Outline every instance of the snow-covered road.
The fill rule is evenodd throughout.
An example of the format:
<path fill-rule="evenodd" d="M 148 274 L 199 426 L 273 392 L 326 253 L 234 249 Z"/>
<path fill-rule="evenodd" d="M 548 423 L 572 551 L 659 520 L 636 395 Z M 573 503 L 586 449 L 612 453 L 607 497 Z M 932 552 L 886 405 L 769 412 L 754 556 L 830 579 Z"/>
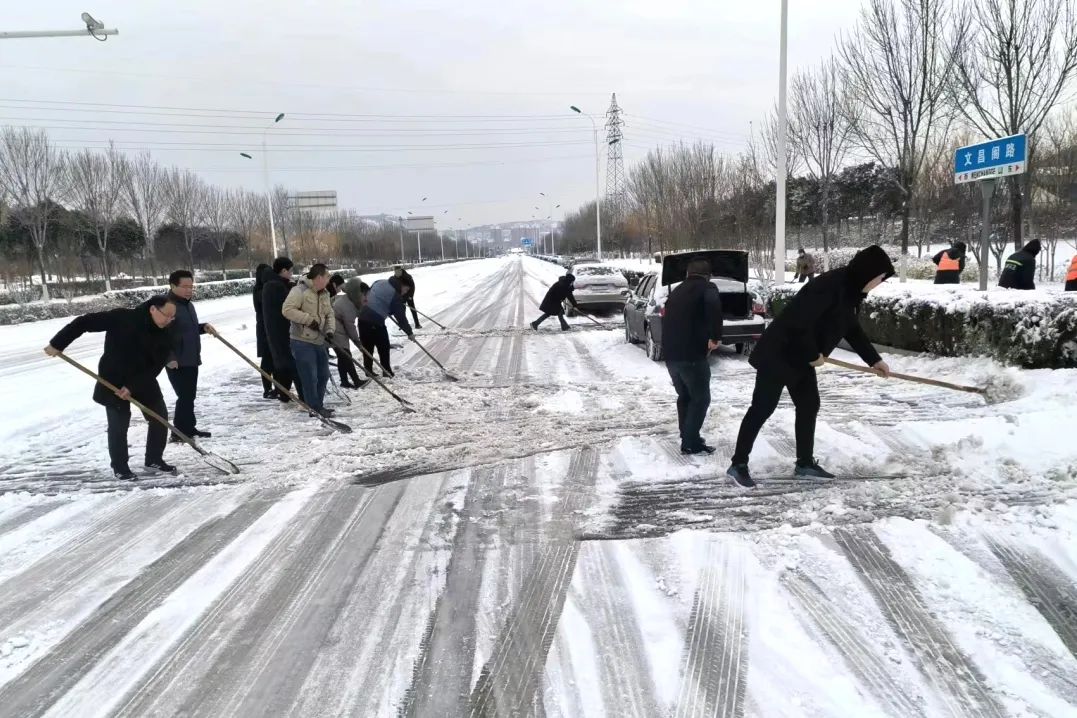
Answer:
<path fill-rule="evenodd" d="M 419 339 L 462 380 L 448 383 L 429 359 L 407 343 L 393 387 L 419 409 L 409 416 L 373 385 L 334 405 L 354 434 L 333 434 L 292 407 L 262 400 L 259 378 L 215 340 L 206 337 L 198 406 L 200 425 L 215 433 L 206 446 L 242 465 L 243 474 L 224 483 L 190 451 L 170 446 L 167 456 L 184 471 L 179 482 L 120 486 L 109 477 L 102 414 L 83 375 L 40 352 L 64 320 L 0 328 L 0 577 L 0 716 L 716 716 L 1057 716 L 1077 714 L 1077 403 L 1070 399 L 1077 372 L 1011 372 L 1023 395 L 1004 405 L 826 368 L 819 376 L 823 399 L 818 454 L 844 478 L 825 485 L 785 480 L 792 458 L 792 410 L 785 402 L 763 434 L 752 468 L 769 479 L 753 493 L 736 492 L 721 476 L 754 376 L 744 359 L 725 352 L 714 359 L 713 408 L 704 433 L 721 447 L 714 459 L 687 459 L 678 453 L 673 398 L 664 369 L 625 342 L 617 316 L 607 332 L 578 317 L 574 333 L 523 330 L 559 268 L 528 258 L 505 258 L 416 270 L 419 307 L 452 329 L 424 325 Z M 244 351 L 254 352 L 253 314 L 248 296 L 200 303 L 200 314 Z M 894 368 L 973 383 L 1001 370 L 988 361 L 891 357 Z M 94 366 L 101 338 L 84 336 L 71 355 Z M 136 418 L 129 437 L 138 457 L 146 426 Z"/>

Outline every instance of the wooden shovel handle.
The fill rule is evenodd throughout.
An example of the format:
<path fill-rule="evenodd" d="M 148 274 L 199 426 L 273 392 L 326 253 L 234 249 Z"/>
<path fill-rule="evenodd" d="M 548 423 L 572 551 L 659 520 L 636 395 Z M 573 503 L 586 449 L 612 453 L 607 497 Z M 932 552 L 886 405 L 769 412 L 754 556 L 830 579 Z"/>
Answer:
<path fill-rule="evenodd" d="M 978 387 L 965 386 L 928 378 L 899 373 L 891 372 L 889 377 L 915 383 L 971 393 L 984 394 L 985 390 Z M 827 357 L 825 363 L 851 370 L 879 375 L 877 371 L 870 367 L 854 364 L 840 360 Z"/>

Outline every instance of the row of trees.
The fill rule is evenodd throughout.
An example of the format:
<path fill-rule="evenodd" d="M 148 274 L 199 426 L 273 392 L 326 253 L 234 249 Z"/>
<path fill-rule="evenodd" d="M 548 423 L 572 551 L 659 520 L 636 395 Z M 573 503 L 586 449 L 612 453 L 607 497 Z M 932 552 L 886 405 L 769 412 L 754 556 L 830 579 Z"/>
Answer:
<path fill-rule="evenodd" d="M 791 79 L 788 118 L 788 225 L 799 234 L 809 229 L 825 250 L 838 240 L 896 241 L 903 253 L 930 240 L 962 238 L 978 244 L 979 191 L 953 185 L 952 152 L 962 144 L 1024 132 L 1029 136 L 1029 172 L 1006 179 L 992 247 L 998 263 L 1010 244 L 1020 247 L 1030 230 L 1050 244 L 1077 235 L 1074 228 L 1077 137 L 1073 106 L 1063 103 L 1077 67 L 1077 17 L 1074 0 L 866 0 L 856 27 L 840 39 L 833 55 L 815 68 Z M 636 252 L 652 241 L 668 249 L 730 244 L 751 249 L 773 242 L 774 190 L 778 132 L 775 112 L 765 119 L 743 152 L 726 156 L 705 143 L 651 151 L 629 174 L 631 211 L 603 232 L 612 248 Z M 566 218 L 566 240 L 581 246 L 592 246 L 594 203 Z M 864 219 L 871 218 L 866 238 Z"/>
<path fill-rule="evenodd" d="M 110 290 L 120 262 L 133 271 L 138 266 L 146 276 L 159 277 L 158 268 L 182 265 L 192 269 L 216 264 L 225 278 L 229 261 L 242 256 L 248 271 L 258 261 L 271 258 L 266 195 L 211 185 L 189 170 L 158 165 L 148 153 L 129 157 L 112 146 L 102 152 L 87 149 L 68 155 L 54 146 L 45 131 L 10 127 L 0 131 L 0 249 L 9 265 L 23 263 L 27 276 L 37 271 L 42 297 L 48 300 L 50 277 L 67 278 L 66 285 L 79 284 L 79 278 L 92 279 L 98 264 L 105 291 Z M 298 260 L 361 263 L 388 262 L 419 255 L 414 240 L 400 244 L 401 230 L 395 222 L 370 220 L 350 211 L 316 215 L 293 207 L 287 188 L 277 186 L 271 194 L 279 250 Z M 423 257 L 440 256 L 441 237 L 427 232 L 423 242 Z M 447 256 L 472 253 L 450 237 L 445 244 Z"/>

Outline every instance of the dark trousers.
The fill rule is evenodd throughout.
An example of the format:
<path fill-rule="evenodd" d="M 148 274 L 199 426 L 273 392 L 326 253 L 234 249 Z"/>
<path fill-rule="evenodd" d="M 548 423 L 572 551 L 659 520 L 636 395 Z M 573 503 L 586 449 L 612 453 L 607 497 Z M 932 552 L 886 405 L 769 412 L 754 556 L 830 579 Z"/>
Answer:
<path fill-rule="evenodd" d="M 177 396 L 173 422 L 176 428 L 188 436 L 195 430 L 197 421 L 195 416 L 194 407 L 197 390 L 198 376 L 198 367 L 181 367 L 174 369 L 166 369 L 167 376 Z"/>
<path fill-rule="evenodd" d="M 416 327 L 420 326 L 419 316 L 414 304 L 409 303 L 408 306 L 411 311 L 413 319 L 413 323 Z"/>
<path fill-rule="evenodd" d="M 813 279 L 815 275 L 814 273 L 805 274 L 799 275 L 799 282 L 804 283 L 809 280 Z"/>
<path fill-rule="evenodd" d="M 373 363 L 372 356 L 376 349 L 378 353 L 378 360 L 384 369 L 391 372 L 390 357 L 390 343 L 388 331 L 384 324 L 379 325 L 359 320 L 358 326 L 361 344 L 365 350 L 364 359 L 364 366 L 369 373 L 373 370 Z"/>
<path fill-rule="evenodd" d="M 334 347 L 334 351 L 337 361 L 337 366 L 341 384 L 344 385 L 350 382 L 353 385 L 358 386 L 360 382 L 357 370 L 352 358 L 351 350 Z"/>
<path fill-rule="evenodd" d="M 131 404 L 125 400 L 106 405 L 108 446 L 111 466 L 115 472 L 129 469 L 128 431 L 131 417 Z M 145 464 L 161 462 L 168 437 L 168 428 L 149 415 L 144 414 L 147 424 L 147 432 L 145 458 Z M 134 397 L 148 408 L 157 413 L 164 419 L 168 418 L 167 407 L 159 389 L 154 396 L 139 395 Z"/>
<path fill-rule="evenodd" d="M 273 375 L 274 373 L 273 361 L 270 353 L 266 351 L 266 354 L 260 358 L 260 367 L 266 374 Z M 262 378 L 263 393 L 267 393 L 274 390 L 274 386 L 270 380 L 263 375 Z"/>
<path fill-rule="evenodd" d="M 736 464 L 747 464 L 755 441 L 761 429 L 777 407 L 783 388 L 787 388 L 795 408 L 795 427 L 797 462 L 810 463 L 814 461 L 814 438 L 817 416 L 821 406 L 815 369 L 809 369 L 787 384 L 780 379 L 758 372 L 751 406 L 742 421 L 732 462 Z"/>
<path fill-rule="evenodd" d="M 313 344 L 293 339 L 291 345 L 297 372 L 297 377 L 301 377 L 301 398 L 311 409 L 318 410 L 324 409 L 324 398 L 329 379 L 328 350 L 326 346 Z"/>
<path fill-rule="evenodd" d="M 693 361 L 674 361 L 665 363 L 678 397 L 677 404 L 678 423 L 682 449 L 693 449 L 705 444 L 700 433 L 711 402 L 710 387 L 711 371 L 707 359 Z"/>
<path fill-rule="evenodd" d="M 543 312 L 540 317 L 532 323 L 536 328 L 544 321 L 552 316 L 557 316 L 562 329 L 568 329 L 570 325 L 566 321 L 563 314 L 551 315 Z"/>

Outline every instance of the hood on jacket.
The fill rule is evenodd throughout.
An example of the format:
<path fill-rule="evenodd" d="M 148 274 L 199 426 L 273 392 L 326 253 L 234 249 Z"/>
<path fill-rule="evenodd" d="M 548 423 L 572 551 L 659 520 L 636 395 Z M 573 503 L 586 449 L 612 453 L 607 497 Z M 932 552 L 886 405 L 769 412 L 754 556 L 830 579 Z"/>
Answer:
<path fill-rule="evenodd" d="M 857 252 L 847 266 L 847 277 L 850 285 L 857 295 L 862 294 L 864 286 L 873 279 L 881 274 L 888 278 L 894 276 L 895 272 L 893 265 L 889 257 L 883 249 L 877 245 L 872 245 Z"/>
<path fill-rule="evenodd" d="M 1023 247 L 1023 251 L 1027 252 L 1034 256 L 1038 255 L 1041 250 L 1041 244 L 1039 240 L 1034 239 L 1030 241 Z"/>
<path fill-rule="evenodd" d="M 343 292 L 357 309 L 361 308 L 363 304 L 363 296 L 370 288 L 358 278 L 354 277 L 345 282 L 343 286 Z"/>
<path fill-rule="evenodd" d="M 391 276 L 387 281 L 394 289 L 399 295 L 402 291 L 402 287 L 404 285 L 400 278 L 396 276 Z"/>
<path fill-rule="evenodd" d="M 967 248 L 966 243 L 958 241 L 954 245 L 954 249 L 962 255 L 966 254 Z"/>
<path fill-rule="evenodd" d="M 569 283 L 574 283 L 575 279 L 575 275 L 569 273 L 558 279 L 558 281 Z"/>

